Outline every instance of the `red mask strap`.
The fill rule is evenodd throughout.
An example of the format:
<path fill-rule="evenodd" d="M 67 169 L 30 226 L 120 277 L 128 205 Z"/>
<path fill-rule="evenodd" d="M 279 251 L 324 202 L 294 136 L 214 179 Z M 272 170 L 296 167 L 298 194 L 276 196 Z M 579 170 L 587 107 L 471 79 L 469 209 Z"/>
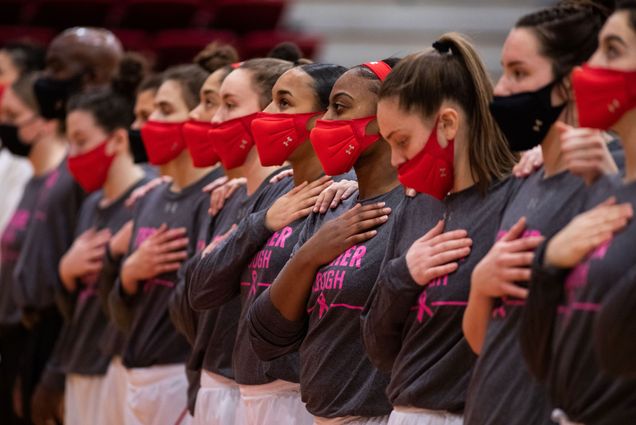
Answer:
<path fill-rule="evenodd" d="M 388 75 L 392 70 L 392 69 L 389 65 L 382 61 L 375 61 L 371 62 L 368 62 L 361 65 L 371 70 L 377 77 L 380 81 L 384 81 Z"/>

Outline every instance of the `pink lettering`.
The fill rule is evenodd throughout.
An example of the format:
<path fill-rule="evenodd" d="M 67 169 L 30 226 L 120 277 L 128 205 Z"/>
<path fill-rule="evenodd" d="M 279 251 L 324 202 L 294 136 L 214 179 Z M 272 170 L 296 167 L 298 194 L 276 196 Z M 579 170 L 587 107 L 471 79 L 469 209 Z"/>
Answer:
<path fill-rule="evenodd" d="M 137 234 L 135 240 L 135 248 L 137 248 L 147 239 L 155 233 L 156 233 L 156 228 L 148 227 L 140 227 L 137 232 Z"/>
<path fill-rule="evenodd" d="M 268 249 L 265 249 L 258 252 L 254 257 L 250 263 L 248 267 L 252 269 L 268 269 L 270 260 L 271 259 L 272 251 Z"/>
<path fill-rule="evenodd" d="M 356 249 L 350 264 L 350 267 L 355 267 L 359 269 L 361 266 L 362 259 L 363 259 L 366 253 L 366 247 L 364 246 L 357 246 Z"/>
<path fill-rule="evenodd" d="M 276 232 L 271 236 L 265 246 L 278 247 L 283 248 L 285 247 L 285 243 L 287 239 L 292 233 L 292 228 L 288 226 L 281 230 Z"/>

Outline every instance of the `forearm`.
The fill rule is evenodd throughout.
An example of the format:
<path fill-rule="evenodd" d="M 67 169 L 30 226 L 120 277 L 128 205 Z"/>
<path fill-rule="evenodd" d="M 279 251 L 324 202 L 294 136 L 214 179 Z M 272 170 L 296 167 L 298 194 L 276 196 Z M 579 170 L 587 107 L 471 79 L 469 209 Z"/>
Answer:
<path fill-rule="evenodd" d="M 293 257 L 287 263 L 276 278 L 270 289 L 271 302 L 284 318 L 290 321 L 298 321 L 305 317 L 306 313 L 307 302 L 311 293 L 312 284 L 315 278 L 316 272 L 319 266 L 312 261 L 311 254 L 300 248 Z"/>
<path fill-rule="evenodd" d="M 463 329 L 464 335 L 473 352 L 479 355 L 481 351 L 486 335 L 492 312 L 494 301 L 492 298 L 482 295 L 477 291 L 472 289 L 469 296 L 468 304 L 463 317 Z"/>

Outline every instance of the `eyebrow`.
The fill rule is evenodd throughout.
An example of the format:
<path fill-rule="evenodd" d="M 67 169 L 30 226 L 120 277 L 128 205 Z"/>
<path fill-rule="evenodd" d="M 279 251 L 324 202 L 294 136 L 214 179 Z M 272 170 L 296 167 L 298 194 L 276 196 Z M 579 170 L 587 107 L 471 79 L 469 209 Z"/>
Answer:
<path fill-rule="evenodd" d="M 204 95 L 212 94 L 216 93 L 216 90 L 210 88 L 208 89 L 204 89 L 203 92 Z"/>
<path fill-rule="evenodd" d="M 277 95 L 281 96 L 286 95 L 290 95 L 288 96 L 294 97 L 292 93 L 290 91 L 286 90 L 278 90 L 277 93 Z"/>
<path fill-rule="evenodd" d="M 513 60 L 515 61 L 508 62 L 505 66 L 512 67 L 512 66 L 525 65 L 525 62 L 521 60 Z M 503 61 L 501 64 L 503 67 L 504 65 Z"/>
<path fill-rule="evenodd" d="M 614 34 L 609 34 L 602 39 L 606 42 L 608 42 L 615 41 L 626 47 L 627 47 L 627 45 L 625 41 L 618 35 Z"/>
<path fill-rule="evenodd" d="M 345 96 L 353 100 L 355 99 L 349 94 L 345 92 L 339 92 L 334 95 L 332 100 L 334 101 L 340 97 L 341 97 Z"/>
<path fill-rule="evenodd" d="M 172 103 L 166 100 L 161 100 L 157 102 L 157 107 L 161 108 L 166 107 L 172 107 Z"/>

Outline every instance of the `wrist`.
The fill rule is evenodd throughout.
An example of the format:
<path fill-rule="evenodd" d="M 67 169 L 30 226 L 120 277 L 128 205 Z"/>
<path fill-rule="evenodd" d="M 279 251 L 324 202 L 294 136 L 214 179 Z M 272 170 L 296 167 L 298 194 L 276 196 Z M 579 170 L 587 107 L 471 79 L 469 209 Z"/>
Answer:
<path fill-rule="evenodd" d="M 134 275 L 132 268 L 128 262 L 125 262 L 121 270 L 120 278 L 121 282 L 122 289 L 129 295 L 134 295 L 137 291 L 137 279 Z"/>

